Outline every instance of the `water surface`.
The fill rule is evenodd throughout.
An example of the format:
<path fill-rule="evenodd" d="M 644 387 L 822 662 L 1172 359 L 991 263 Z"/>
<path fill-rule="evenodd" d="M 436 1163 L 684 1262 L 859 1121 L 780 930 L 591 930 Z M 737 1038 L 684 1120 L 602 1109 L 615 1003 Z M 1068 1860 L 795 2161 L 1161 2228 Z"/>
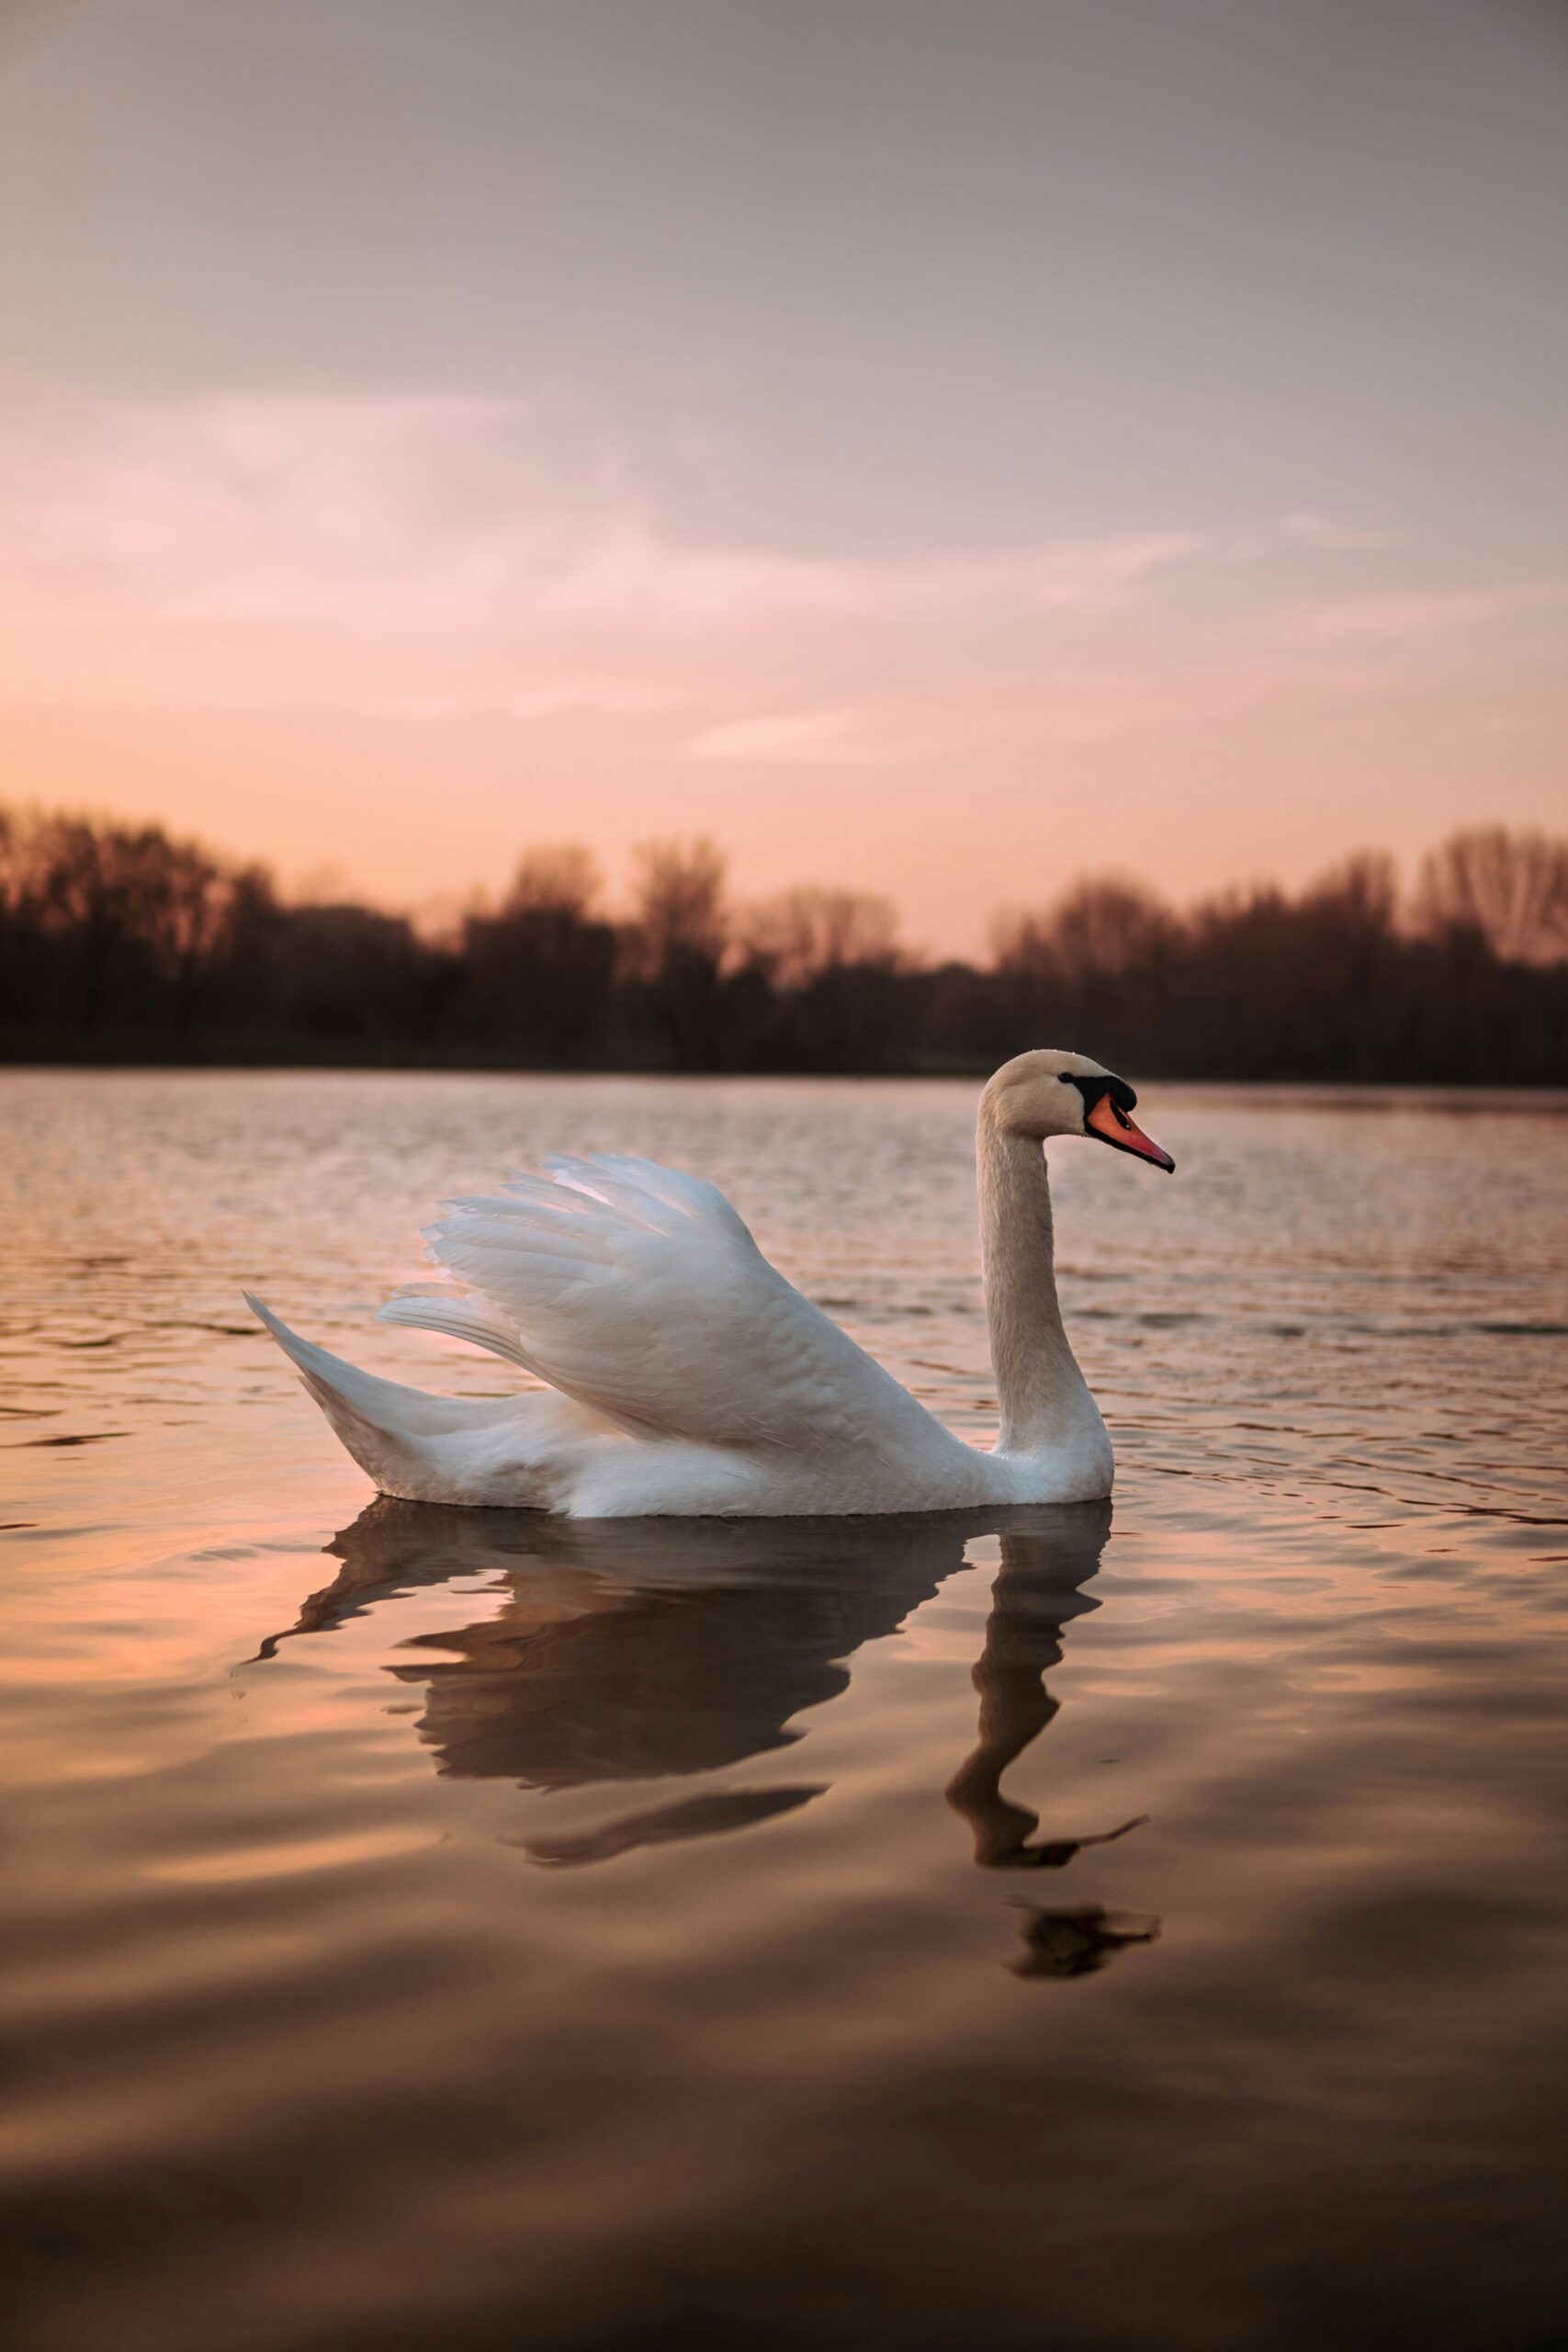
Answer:
<path fill-rule="evenodd" d="M 1073 1337 L 1116 1438 L 1120 1484 L 1110 1507 L 874 1522 L 588 1527 L 375 1501 L 238 1297 L 254 1287 L 309 1334 L 390 1374 L 478 1395 L 511 1377 L 476 1351 L 373 1323 L 386 1288 L 424 1272 L 416 1233 L 434 1202 L 549 1148 L 645 1150 L 723 1182 L 777 1261 L 967 1437 L 994 1431 L 973 1231 L 972 1089 L 953 1084 L 0 1073 L 0 1668 L 6 1932 L 0 1947 L 0 2218 L 17 2352 L 287 2352 L 976 2344 L 1046 2352 L 1547 2346 L 1568 2325 L 1562 2223 L 1563 1564 L 1568 1555 L 1568 1118 L 1562 1100 L 1144 1091 L 1150 1128 L 1179 1158 L 1174 1182 L 1103 1149 L 1054 1147 L 1062 1288 Z"/>

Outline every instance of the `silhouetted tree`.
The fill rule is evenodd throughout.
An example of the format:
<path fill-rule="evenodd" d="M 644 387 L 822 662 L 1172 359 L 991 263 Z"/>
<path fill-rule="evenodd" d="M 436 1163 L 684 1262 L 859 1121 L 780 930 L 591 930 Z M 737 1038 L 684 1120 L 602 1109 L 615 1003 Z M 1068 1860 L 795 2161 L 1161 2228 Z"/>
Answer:
<path fill-rule="evenodd" d="M 802 886 L 756 904 L 746 911 L 737 930 L 742 975 L 754 982 L 753 1053 L 767 1068 L 852 1070 L 885 1067 L 896 1055 L 898 1032 L 909 1011 L 897 938 L 897 916 L 891 901 L 876 895 Z"/>
<path fill-rule="evenodd" d="M 96 825 L 84 819 L 54 817 L 22 825 L 7 819 L 6 857 L 7 911 L 14 928 L 28 935 L 37 989 L 52 1015 L 73 1023 L 89 1036 L 105 1028 L 168 1022 L 181 1035 L 190 1020 L 200 975 L 221 937 L 234 882 L 208 854 L 192 843 L 171 842 L 160 829 Z"/>
<path fill-rule="evenodd" d="M 276 919 L 274 1009 L 284 1025 L 313 1040 L 355 1042 L 394 1052 L 400 1042 L 415 1046 L 426 1037 L 440 967 L 440 954 L 421 943 L 405 919 L 349 903 L 299 906 L 280 910 Z"/>
<path fill-rule="evenodd" d="M 724 1067 L 724 991 L 720 978 L 729 940 L 725 896 L 727 862 L 716 843 L 705 837 L 684 842 L 654 839 L 634 851 L 633 914 L 624 934 L 625 968 L 638 995 L 644 1024 L 669 1063 L 677 1069 L 700 1069 Z"/>
<path fill-rule="evenodd" d="M 1043 914 L 1015 913 L 999 917 L 992 929 L 996 972 L 1010 1015 L 1026 1035 L 1094 1035 L 1105 1041 L 1094 1049 L 1104 1059 L 1133 1060 L 1138 1035 L 1159 1033 L 1161 1011 L 1184 933 L 1180 919 L 1145 885 L 1112 875 L 1075 883 Z"/>
<path fill-rule="evenodd" d="M 771 987 L 787 990 L 805 990 L 828 973 L 852 967 L 896 968 L 898 963 L 897 911 L 889 899 L 875 895 L 803 885 L 759 902 L 745 911 L 738 930 L 742 955 L 766 972 Z"/>
<path fill-rule="evenodd" d="M 463 925 L 463 979 L 454 1013 L 461 1035 L 506 1049 L 507 1057 L 531 1065 L 580 1068 L 604 1059 L 617 1033 L 615 1000 L 616 942 L 614 927 L 592 915 L 602 887 L 597 868 L 586 849 L 563 845 L 532 850 L 522 859 L 499 916 L 469 916 Z"/>
<path fill-rule="evenodd" d="M 1431 933 L 1468 929 L 1479 932 L 1496 956 L 1506 961 L 1543 964 L 1568 956 L 1568 841 L 1550 839 L 1538 831 L 1513 832 L 1495 825 L 1459 832 L 1424 859 L 1417 891 L 1417 920 Z"/>

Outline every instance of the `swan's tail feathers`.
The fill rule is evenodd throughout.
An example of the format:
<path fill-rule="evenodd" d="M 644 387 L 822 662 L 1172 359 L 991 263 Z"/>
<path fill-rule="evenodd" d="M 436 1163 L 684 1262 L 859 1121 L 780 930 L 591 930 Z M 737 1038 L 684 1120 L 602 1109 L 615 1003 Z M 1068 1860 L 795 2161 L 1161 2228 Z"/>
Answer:
<path fill-rule="evenodd" d="M 492 1313 L 488 1313 L 474 1301 L 451 1293 L 394 1295 L 379 1310 L 379 1320 L 399 1326 L 432 1331 L 463 1340 L 487 1351 L 529 1373 L 533 1371 L 514 1328 Z"/>
<path fill-rule="evenodd" d="M 439 1396 L 370 1374 L 295 1333 L 259 1299 L 246 1292 L 246 1302 L 299 1372 L 301 1380 L 348 1452 L 383 1492 L 420 1500 L 440 1490 L 440 1442 L 489 1422 L 512 1408 L 512 1400 L 464 1400 Z"/>

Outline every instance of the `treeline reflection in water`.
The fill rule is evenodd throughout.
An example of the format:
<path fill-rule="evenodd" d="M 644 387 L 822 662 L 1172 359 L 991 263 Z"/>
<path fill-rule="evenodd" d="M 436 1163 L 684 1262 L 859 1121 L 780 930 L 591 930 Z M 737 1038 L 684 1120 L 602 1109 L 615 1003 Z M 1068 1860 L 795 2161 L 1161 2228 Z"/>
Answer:
<path fill-rule="evenodd" d="M 321 1634 L 414 1589 L 478 1578 L 505 1598 L 480 1618 L 411 1638 L 389 1673 L 423 1696 L 415 1729 L 443 1773 L 548 1792 L 725 1772 L 795 1744 L 795 1718 L 845 1690 L 853 1653 L 890 1635 L 964 1564 L 970 1542 L 995 1533 L 1000 1553 L 982 1650 L 972 1670 L 979 1704 L 976 1744 L 945 1786 L 946 1802 L 972 1831 L 976 1863 L 987 1870 L 1064 1869 L 1085 1846 L 1106 1844 L 1143 1826 L 1143 1817 L 1036 1840 L 1039 1815 L 1003 1794 L 1001 1778 L 1058 1712 L 1043 1677 L 1061 1660 L 1065 1627 L 1100 1603 L 1089 1591 L 1111 1531 L 1110 1503 L 863 1520 L 564 1521 L 534 1512 L 446 1508 L 378 1498 L 327 1547 L 342 1563 L 333 1579 L 305 1600 L 293 1624 L 264 1640 L 258 1657 L 275 1659 L 286 1640 Z M 643 1848 L 734 1832 L 811 1804 L 827 1782 L 724 1786 L 617 1815 L 581 1833 L 515 1839 L 534 1863 L 559 1868 L 602 1863 Z M 1072 1977 L 1097 1969 L 1125 1945 L 1154 1940 L 1159 1922 L 1083 1906 L 1025 1905 L 1016 1973 L 1032 1977 Z"/>

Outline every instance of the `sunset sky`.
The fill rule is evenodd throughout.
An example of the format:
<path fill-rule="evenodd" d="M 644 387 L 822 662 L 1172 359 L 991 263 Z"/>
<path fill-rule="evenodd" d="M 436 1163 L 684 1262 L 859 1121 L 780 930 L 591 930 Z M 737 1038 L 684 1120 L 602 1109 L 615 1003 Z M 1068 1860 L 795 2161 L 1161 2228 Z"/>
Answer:
<path fill-rule="evenodd" d="M 1541 0 L 0 0 L 0 797 L 150 816 L 404 907 L 502 882 L 528 841 L 586 840 L 615 879 L 638 838 L 707 830 L 728 844 L 744 893 L 814 877 L 892 892 L 920 944 L 972 948 L 993 906 L 1046 899 L 1081 870 L 1138 871 L 1178 894 L 1269 872 L 1295 881 L 1361 842 L 1413 855 L 1463 820 L 1568 824 L 1568 17 Z"/>

